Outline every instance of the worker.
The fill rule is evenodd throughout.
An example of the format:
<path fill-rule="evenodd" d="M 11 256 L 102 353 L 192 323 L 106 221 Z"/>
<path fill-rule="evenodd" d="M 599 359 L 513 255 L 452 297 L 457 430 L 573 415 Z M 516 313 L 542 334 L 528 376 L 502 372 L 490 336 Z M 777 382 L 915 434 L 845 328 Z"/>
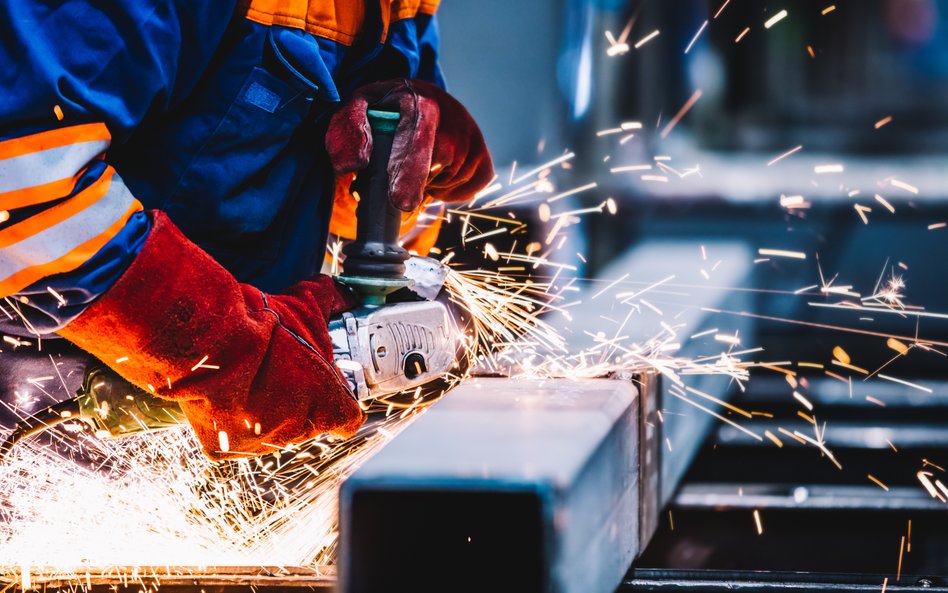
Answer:
<path fill-rule="evenodd" d="M 425 205 L 468 200 L 494 177 L 482 135 L 466 110 L 445 91 L 437 62 L 436 0 L 20 0 L 0 4 L 0 295 L 3 311 L 25 327 L 19 335 L 60 336 L 87 351 L 135 385 L 180 403 L 206 452 L 212 458 L 261 454 L 326 433 L 350 437 L 366 416 L 335 367 L 326 320 L 354 305 L 353 297 L 320 270 L 337 195 L 336 235 L 351 235 L 353 202 L 346 192 L 354 174 L 366 166 L 371 143 L 365 110 L 375 107 L 400 111 L 389 168 L 391 198 L 411 225 Z M 18 331 L 7 322 L 4 333 Z"/>

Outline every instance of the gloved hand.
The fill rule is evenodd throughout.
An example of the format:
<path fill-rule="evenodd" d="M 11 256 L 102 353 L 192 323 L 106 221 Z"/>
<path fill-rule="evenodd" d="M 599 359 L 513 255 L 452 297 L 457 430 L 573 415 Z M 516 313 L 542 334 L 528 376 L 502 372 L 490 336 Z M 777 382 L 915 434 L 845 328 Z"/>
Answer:
<path fill-rule="evenodd" d="M 459 102 L 437 86 L 419 80 L 397 79 L 369 84 L 358 89 L 353 96 L 331 119 L 326 137 L 326 147 L 336 173 L 340 175 L 360 171 L 368 165 L 372 140 L 366 113 L 369 108 L 397 111 L 402 115 L 396 130 L 388 168 L 391 200 L 399 210 L 411 212 L 421 207 L 426 194 L 436 201 L 457 202 L 469 200 L 489 183 L 494 175 L 493 166 L 482 135 L 469 113 Z"/>
<path fill-rule="evenodd" d="M 141 252 L 115 285 L 59 333 L 112 367 L 127 380 L 158 395 L 178 401 L 209 457 L 215 459 L 260 454 L 328 432 L 348 437 L 356 432 L 366 417 L 334 365 L 332 348 L 327 327 L 328 319 L 354 305 L 354 300 L 327 275 L 298 283 L 282 295 L 268 295 L 251 286 L 239 282 L 207 254 L 187 239 L 162 212 L 152 211 L 153 226 Z"/>

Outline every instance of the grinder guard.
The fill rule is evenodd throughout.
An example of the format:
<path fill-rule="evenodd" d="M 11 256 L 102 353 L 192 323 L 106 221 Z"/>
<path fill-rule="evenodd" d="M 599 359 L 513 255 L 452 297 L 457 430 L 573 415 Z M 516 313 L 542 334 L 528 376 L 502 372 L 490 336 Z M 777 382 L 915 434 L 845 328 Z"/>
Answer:
<path fill-rule="evenodd" d="M 438 300 L 390 304 L 383 307 L 363 307 L 346 313 L 330 322 L 329 328 L 337 364 L 360 402 L 375 397 L 411 390 L 442 377 L 456 367 L 462 347 L 460 333 L 447 305 Z"/>

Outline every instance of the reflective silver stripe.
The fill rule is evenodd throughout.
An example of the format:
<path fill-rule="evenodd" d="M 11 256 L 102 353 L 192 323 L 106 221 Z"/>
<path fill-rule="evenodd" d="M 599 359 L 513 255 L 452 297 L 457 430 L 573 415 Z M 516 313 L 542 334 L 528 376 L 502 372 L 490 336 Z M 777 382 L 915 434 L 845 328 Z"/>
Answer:
<path fill-rule="evenodd" d="M 107 150 L 110 145 L 110 140 L 97 140 L 76 143 L 0 160 L 0 194 L 45 184 L 72 177 L 92 160 Z"/>
<path fill-rule="evenodd" d="M 135 200 L 117 173 L 113 178 L 107 191 L 98 201 L 65 220 L 21 241 L 0 249 L 0 279 L 4 280 L 25 269 L 57 260 L 88 241 L 103 233 L 117 221 L 131 208 Z"/>

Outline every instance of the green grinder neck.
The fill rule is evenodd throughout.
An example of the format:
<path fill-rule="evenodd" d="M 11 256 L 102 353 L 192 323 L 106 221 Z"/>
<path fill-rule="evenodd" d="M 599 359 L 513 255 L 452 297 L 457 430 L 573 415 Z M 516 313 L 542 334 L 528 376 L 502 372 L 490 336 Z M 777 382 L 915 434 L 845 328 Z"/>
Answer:
<path fill-rule="evenodd" d="M 383 302 L 385 295 L 410 284 L 410 280 L 405 278 L 405 261 L 411 256 L 399 243 L 402 213 L 390 201 L 388 168 L 395 132 L 401 115 L 396 112 L 369 110 L 367 114 L 372 134 L 372 150 L 367 168 L 358 174 L 352 188 L 359 198 L 356 212 L 357 224 L 356 239 L 343 248 L 345 273 L 341 280 L 360 291 L 365 302 L 378 304 L 379 298 Z"/>

